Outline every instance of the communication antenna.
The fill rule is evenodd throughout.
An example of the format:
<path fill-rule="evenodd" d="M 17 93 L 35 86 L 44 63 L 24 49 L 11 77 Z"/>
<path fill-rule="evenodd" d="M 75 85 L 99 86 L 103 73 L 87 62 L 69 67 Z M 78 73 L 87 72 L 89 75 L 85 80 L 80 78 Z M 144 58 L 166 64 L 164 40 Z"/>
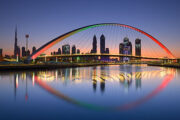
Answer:
<path fill-rule="evenodd" d="M 25 35 L 26 39 L 26 53 L 28 50 L 28 41 L 29 35 L 27 34 Z"/>

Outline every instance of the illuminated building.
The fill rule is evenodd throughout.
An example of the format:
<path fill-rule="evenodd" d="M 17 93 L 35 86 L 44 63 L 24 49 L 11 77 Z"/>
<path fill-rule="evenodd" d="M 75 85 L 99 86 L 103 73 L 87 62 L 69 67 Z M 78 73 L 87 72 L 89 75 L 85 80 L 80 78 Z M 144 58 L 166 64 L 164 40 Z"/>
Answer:
<path fill-rule="evenodd" d="M 53 54 L 56 55 L 56 52 L 54 50 Z"/>
<path fill-rule="evenodd" d="M 70 54 L 70 45 L 68 44 L 66 44 L 62 46 L 62 54 Z"/>
<path fill-rule="evenodd" d="M 100 53 L 105 53 L 105 36 L 102 34 L 100 38 Z"/>
<path fill-rule="evenodd" d="M 22 47 L 22 57 L 25 57 L 26 55 L 25 47 Z"/>
<path fill-rule="evenodd" d="M 36 51 L 36 47 L 34 45 L 32 49 L 32 54 Z"/>
<path fill-rule="evenodd" d="M 58 50 L 57 54 L 59 54 L 60 56 L 61 52 L 61 48 L 58 48 Z"/>
<path fill-rule="evenodd" d="M 74 44 L 72 47 L 72 54 L 76 54 L 76 46 Z"/>
<path fill-rule="evenodd" d="M 100 52 L 101 54 L 105 53 L 109 54 L 109 48 L 106 48 L 105 45 L 105 36 L 102 34 L 100 38 Z M 110 57 L 106 57 L 102 56 L 101 59 L 104 60 L 108 60 L 109 58 Z"/>
<path fill-rule="evenodd" d="M 77 49 L 77 54 L 80 54 L 80 49 Z"/>
<path fill-rule="evenodd" d="M 109 54 L 109 48 L 106 48 L 106 53 Z"/>
<path fill-rule="evenodd" d="M 91 53 L 97 53 L 97 39 L 95 35 L 94 34 L 92 46 L 93 47 L 91 51 Z"/>
<path fill-rule="evenodd" d="M 135 41 L 135 55 L 137 56 L 141 56 L 141 39 L 138 39 L 138 37 Z"/>
<path fill-rule="evenodd" d="M 97 53 L 97 39 L 95 34 L 93 38 L 92 48 L 90 53 Z M 88 59 L 97 60 L 99 58 L 95 56 L 95 57 L 88 58 Z"/>
<path fill-rule="evenodd" d="M 122 54 L 128 55 L 132 55 L 132 44 L 129 40 L 129 38 L 125 37 L 123 41 L 123 43 L 120 43 L 119 48 L 119 53 Z M 123 61 L 125 62 L 130 60 L 130 58 L 128 57 L 124 57 L 120 58 L 120 61 L 124 60 Z"/>
<path fill-rule="evenodd" d="M 26 56 L 30 56 L 30 51 L 28 49 L 26 52 Z"/>
<path fill-rule="evenodd" d="M 71 54 L 76 54 L 76 46 L 74 45 L 72 46 L 72 50 Z M 72 61 L 76 61 L 77 57 L 72 57 Z"/>
<path fill-rule="evenodd" d="M 15 37 L 14 50 L 14 56 L 16 59 L 16 56 L 20 56 L 20 49 L 18 45 L 17 46 L 18 42 L 17 44 L 18 41 L 17 36 L 17 28 L 16 26 L 15 33 Z"/>
<path fill-rule="evenodd" d="M 109 48 L 106 48 L 106 49 L 105 53 L 108 54 L 109 54 Z M 106 56 L 106 60 L 109 60 L 109 56 Z"/>
<path fill-rule="evenodd" d="M 123 54 L 123 51 L 124 45 L 125 44 L 121 43 L 119 45 L 119 54 Z M 120 57 L 120 61 L 122 62 L 123 61 L 123 57 Z"/>
<path fill-rule="evenodd" d="M 28 50 L 28 41 L 29 35 L 27 34 L 25 35 L 26 39 L 26 53 Z"/>
<path fill-rule="evenodd" d="M 177 59 L 177 62 L 180 63 L 180 59 Z"/>
<path fill-rule="evenodd" d="M 129 40 L 129 38 L 125 37 L 124 40 L 124 46 L 123 53 L 125 54 L 132 55 L 132 44 Z"/>
<path fill-rule="evenodd" d="M 20 58 L 20 48 L 21 47 L 17 46 L 17 54 Z"/>
<path fill-rule="evenodd" d="M 3 49 L 0 49 L 0 57 L 3 57 Z"/>

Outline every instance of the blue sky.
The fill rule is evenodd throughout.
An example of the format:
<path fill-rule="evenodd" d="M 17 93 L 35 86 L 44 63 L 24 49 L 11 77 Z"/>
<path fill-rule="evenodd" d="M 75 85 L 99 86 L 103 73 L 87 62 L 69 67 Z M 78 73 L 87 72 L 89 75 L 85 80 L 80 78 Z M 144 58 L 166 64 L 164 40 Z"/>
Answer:
<path fill-rule="evenodd" d="M 112 22 L 126 24 L 134 26 L 143 30 L 154 36 L 167 46 L 176 56 L 180 57 L 180 46 L 180 13 L 179 15 L 180 8 L 180 0 L 0 0 L 0 48 L 4 48 L 4 52 L 13 53 L 14 35 L 15 26 L 18 25 L 18 38 L 20 47 L 25 46 L 25 34 L 30 34 L 30 47 L 34 46 L 39 47 L 47 42 L 52 39 L 64 33 L 76 28 L 91 24 L 108 22 Z"/>

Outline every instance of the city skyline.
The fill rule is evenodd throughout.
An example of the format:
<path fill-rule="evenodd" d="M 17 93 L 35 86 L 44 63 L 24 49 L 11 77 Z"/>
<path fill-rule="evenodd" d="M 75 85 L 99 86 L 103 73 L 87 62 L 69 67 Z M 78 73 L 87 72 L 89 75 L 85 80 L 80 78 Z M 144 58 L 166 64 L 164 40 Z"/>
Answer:
<path fill-rule="evenodd" d="M 180 106 L 178 102 L 180 99 L 180 81 L 179 83 L 180 75 L 180 13 L 180 0 L 0 0 L 0 100 L 0 120 L 19 120 L 23 119 L 46 120 L 52 119 L 73 120 L 84 120 L 88 119 L 93 120 L 117 120 L 121 119 L 126 120 L 172 120 L 180 120 L 179 112 Z"/>
<path fill-rule="evenodd" d="M 179 27 L 179 22 L 174 22 L 179 20 L 180 16 L 176 12 L 179 8 L 177 3 L 180 1 L 174 1 L 170 2 L 166 1 L 154 1 L 150 2 L 138 1 L 132 6 L 133 2 L 129 3 L 124 1 L 114 1 L 114 3 L 107 1 L 103 1 L 103 6 L 100 5 L 100 2 L 96 2 L 96 4 L 94 4 L 95 1 L 90 2 L 89 4 L 93 4 L 94 10 L 90 11 L 86 1 L 79 1 L 75 3 L 72 1 L 68 2 L 71 4 L 64 9 L 73 8 L 68 11 L 63 11 L 64 6 L 61 6 L 62 11 L 68 15 L 68 17 L 60 17 L 59 14 L 52 14 L 57 18 L 62 18 L 60 23 L 56 20 L 52 24 L 51 21 L 55 19 L 51 19 L 45 19 L 45 15 L 48 18 L 52 15 L 46 15 L 42 14 L 45 10 L 48 13 L 58 13 L 54 11 L 58 9 L 57 5 L 59 2 L 54 0 L 54 2 L 52 2 L 48 5 L 53 6 L 54 4 L 54 8 L 50 8 L 49 11 L 45 9 L 49 2 L 45 1 L 42 7 L 42 11 L 38 10 L 37 5 L 40 5 L 38 1 L 36 6 L 32 1 L 25 2 L 23 1 L 15 1 L 17 2 L 11 1 L 12 2 L 1 1 L 2 5 L 1 9 L 2 17 L 2 26 L 0 30 L 0 39 L 1 43 L 0 48 L 3 48 L 3 53 L 13 55 L 12 41 L 14 43 L 14 29 L 17 24 L 18 30 L 18 41 L 20 42 L 19 46 L 25 46 L 25 35 L 28 34 L 30 35 L 29 40 L 29 48 L 35 46 L 38 48 L 42 45 L 54 38 L 64 33 L 76 28 L 89 24 L 103 22 L 112 21 L 112 22 L 128 24 L 139 28 L 153 35 L 164 44 L 173 52 L 176 57 L 180 57 L 178 52 L 180 48 L 178 47 L 179 41 L 179 33 L 178 35 Z M 80 9 L 74 9 L 78 14 L 85 14 L 83 12 L 91 13 L 90 15 L 86 14 L 85 16 L 89 18 L 87 21 L 81 21 L 83 17 L 76 18 L 79 22 L 72 23 L 70 18 L 67 22 L 65 22 L 70 16 L 73 17 L 72 10 L 75 6 L 71 5 L 81 3 L 87 6 L 84 12 L 81 11 L 84 7 Z M 126 11 L 121 11 L 125 6 L 129 6 L 128 10 L 133 13 L 129 13 L 133 16 L 131 17 L 129 16 L 131 20 L 128 19 Z M 37 20 L 36 18 L 32 17 L 35 12 L 34 10 L 30 10 L 31 7 L 34 7 L 37 12 L 35 15 L 39 15 Z M 105 9 L 107 6 L 111 8 L 114 6 L 116 10 L 113 9 L 108 11 Z M 100 10 L 100 8 L 111 14 L 109 14 L 105 17 L 105 13 Z M 115 16 L 116 11 L 120 12 L 122 16 Z M 148 14 L 147 18 L 145 17 L 146 20 L 138 19 L 146 15 Z M 21 18 L 14 19 L 10 19 L 16 15 Z M 18 10 L 23 9 L 26 11 L 23 14 Z M 145 12 L 139 11 L 142 5 Z M 65 5 L 68 3 L 62 0 L 61 4 Z M 39 22 L 43 17 L 44 25 Z M 166 10 L 167 4 L 171 9 Z M 140 13 L 136 15 L 132 15 L 135 12 Z M 94 14 L 96 9 L 99 14 Z M 94 20 L 93 18 L 97 16 L 98 19 Z M 154 9 L 151 12 L 152 4 Z M 7 9 L 5 6 L 12 6 Z M 14 6 L 18 6 L 17 9 L 14 9 Z M 10 13 L 7 17 L 5 13 Z M 32 22 L 26 22 L 30 19 Z M 157 7 L 161 4 L 161 8 Z M 22 5 L 23 3 L 26 7 L 26 8 Z M 118 5 L 122 6 L 118 8 Z M 167 12 L 161 12 L 165 10 Z M 101 17 L 105 18 L 107 19 L 102 19 Z M 34 22 L 33 21 L 37 21 L 38 23 Z M 9 21 L 11 23 L 8 25 Z M 163 22 L 160 21 L 163 19 Z M 156 3 L 155 5 L 152 3 Z M 60 13 L 62 12 L 58 10 Z M 132 8 L 139 8 L 135 9 Z M 148 19 L 153 18 L 155 19 Z M 168 29 L 167 25 L 168 23 Z"/>
<path fill-rule="evenodd" d="M 140 56 L 141 56 L 141 40 L 142 39 L 138 38 L 135 39 L 134 50 L 133 49 L 132 44 L 128 37 L 124 37 L 123 42 L 124 43 L 119 43 L 119 50 L 119 54 L 126 54 L 133 55 L 133 50 L 135 54 L 135 55 Z M 108 48 L 106 48 L 105 43 L 106 39 L 104 34 L 102 34 L 98 40 L 95 34 L 93 37 L 92 42 L 92 49 L 88 50 L 87 48 L 87 52 L 84 52 L 89 54 L 93 53 L 93 54 L 95 53 L 108 54 L 110 53 L 110 49 Z M 76 54 L 78 49 L 76 51 L 76 44 L 71 44 L 73 45 L 67 44 L 61 44 L 63 45 L 59 47 L 57 51 L 56 50 L 51 52 L 51 55 L 70 54 Z M 130 43 L 130 50 L 128 50 L 128 53 L 122 51 L 124 51 L 123 48 L 120 48 L 121 47 L 120 45 L 123 44 L 127 44 L 129 45 Z M 99 48 L 97 47 L 98 43 L 99 41 Z M 62 47 L 62 51 L 61 53 L 61 49 Z M 80 54 L 84 54 L 83 52 Z M 129 43 L 126 43 L 127 42 Z"/>

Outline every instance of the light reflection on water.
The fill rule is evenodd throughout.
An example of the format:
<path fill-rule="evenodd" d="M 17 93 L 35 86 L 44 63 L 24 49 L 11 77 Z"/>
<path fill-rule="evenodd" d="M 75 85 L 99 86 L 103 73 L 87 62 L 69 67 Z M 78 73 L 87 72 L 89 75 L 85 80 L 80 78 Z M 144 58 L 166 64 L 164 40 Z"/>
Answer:
<path fill-rule="evenodd" d="M 180 109 L 179 104 L 175 105 L 172 103 L 173 99 L 180 100 L 180 95 L 176 93 L 172 93 L 172 91 L 179 91 L 179 86 L 180 84 L 177 78 L 179 78 L 179 70 L 171 68 L 151 67 L 144 65 L 123 65 L 119 66 L 107 66 L 85 67 L 70 68 L 62 69 L 38 71 L 10 72 L 6 72 L 0 73 L 0 88 L 1 102 L 0 115 L 6 118 L 14 119 L 14 117 L 21 118 L 32 116 L 37 118 L 60 118 L 69 119 L 72 117 L 75 119 L 80 119 L 84 117 L 80 112 L 84 112 L 86 114 L 91 114 L 96 116 L 100 112 L 103 116 L 97 118 L 107 119 L 107 116 L 117 118 L 122 118 L 126 119 L 139 118 L 144 119 L 149 110 L 152 106 L 159 111 L 166 111 L 163 109 L 169 109 L 172 107 L 165 107 L 165 104 L 172 104 L 173 111 L 174 110 Z M 164 118 L 156 115 L 156 109 L 152 114 L 148 119 L 157 118 Z M 165 116 L 165 118 L 172 117 L 172 113 L 176 119 L 180 116 L 174 112 Z M 23 110 L 24 114 L 13 116 L 17 111 L 15 110 Z M 38 114 L 31 114 L 28 112 L 35 109 L 39 109 Z M 160 105 L 164 105 L 162 108 L 156 107 Z M 127 116 L 124 114 L 130 114 L 133 116 Z M 134 114 L 134 112 L 141 114 L 141 115 Z M 45 107 L 48 111 L 43 111 Z M 55 110 L 53 112 L 48 110 Z M 72 115 L 71 117 L 67 115 Z"/>

